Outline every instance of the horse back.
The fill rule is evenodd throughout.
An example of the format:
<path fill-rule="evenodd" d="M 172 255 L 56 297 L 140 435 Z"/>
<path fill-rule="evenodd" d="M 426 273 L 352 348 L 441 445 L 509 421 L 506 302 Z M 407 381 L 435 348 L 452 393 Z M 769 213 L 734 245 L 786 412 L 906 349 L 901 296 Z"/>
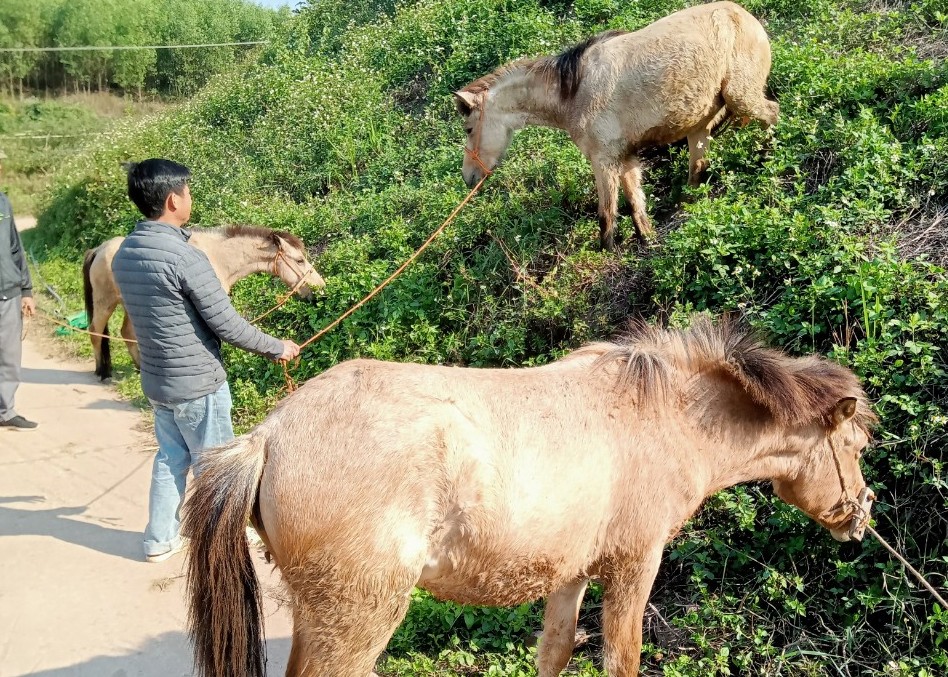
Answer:
<path fill-rule="evenodd" d="M 312 380 L 278 407 L 265 424 L 271 432 L 260 492 L 261 516 L 280 568 L 331 558 L 335 566 L 374 566 L 413 570 L 419 584 L 441 597 L 479 604 L 513 604 L 542 596 L 584 571 L 596 559 L 608 525 L 617 470 L 610 430 L 592 424 L 599 414 L 575 418 L 583 397 L 576 387 L 557 396 L 541 383 L 557 387 L 556 378 L 528 378 L 540 370 L 473 370 L 358 360 L 341 364 Z"/>
<path fill-rule="evenodd" d="M 630 139 L 635 146 L 663 145 L 683 138 L 697 125 L 723 107 L 722 89 L 730 81 L 764 82 L 771 62 L 769 41 L 760 23 L 740 6 L 730 2 L 719 2 L 694 7 L 672 14 L 642 29 L 591 46 L 586 55 L 585 75 L 577 96 L 577 119 L 597 128 L 590 131 L 595 138 L 608 139 L 613 133 L 602 133 L 603 120 L 619 120 L 627 128 L 613 135 Z"/>

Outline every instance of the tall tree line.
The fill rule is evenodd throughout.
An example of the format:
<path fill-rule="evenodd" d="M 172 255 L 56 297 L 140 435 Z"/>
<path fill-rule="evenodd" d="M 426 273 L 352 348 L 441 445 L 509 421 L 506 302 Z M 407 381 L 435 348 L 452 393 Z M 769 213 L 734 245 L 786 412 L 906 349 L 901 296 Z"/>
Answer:
<path fill-rule="evenodd" d="M 0 0 L 0 47 L 61 47 L 94 45 L 125 46 L 243 42 L 265 39 L 286 15 L 240 0 Z M 29 90 L 48 90 L 84 91 L 116 89 L 141 95 L 145 91 L 174 95 L 189 95 L 203 85 L 209 77 L 233 64 L 248 47 L 230 46 L 191 49 L 104 50 L 49 52 L 0 52 L 0 85 L 12 95 L 22 95 Z"/>

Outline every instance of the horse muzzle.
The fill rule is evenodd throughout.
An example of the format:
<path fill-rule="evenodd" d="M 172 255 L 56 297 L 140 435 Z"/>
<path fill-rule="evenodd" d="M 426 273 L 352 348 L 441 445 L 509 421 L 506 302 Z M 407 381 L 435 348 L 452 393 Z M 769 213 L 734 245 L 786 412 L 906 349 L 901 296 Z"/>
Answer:
<path fill-rule="evenodd" d="M 867 487 L 863 487 L 855 502 L 849 501 L 853 509 L 847 526 L 840 529 L 829 529 L 833 538 L 840 542 L 858 541 L 862 540 L 870 519 L 872 505 L 876 498 L 874 493 Z"/>
<path fill-rule="evenodd" d="M 470 170 L 471 171 L 462 170 L 462 176 L 465 184 L 468 188 L 472 188 L 482 179 L 482 174 L 479 169 L 475 167 Z"/>
<path fill-rule="evenodd" d="M 872 505 L 876 498 L 875 494 L 867 487 L 863 487 L 858 496 L 857 501 L 857 507 L 852 518 L 848 536 L 854 540 L 861 541 L 869 523 Z"/>

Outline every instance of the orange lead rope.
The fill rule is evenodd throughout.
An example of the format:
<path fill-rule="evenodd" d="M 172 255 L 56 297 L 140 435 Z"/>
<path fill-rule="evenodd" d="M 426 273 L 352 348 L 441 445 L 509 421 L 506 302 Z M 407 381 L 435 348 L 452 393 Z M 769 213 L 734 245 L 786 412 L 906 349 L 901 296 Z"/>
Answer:
<path fill-rule="evenodd" d="M 478 183 L 473 187 L 447 218 L 407 260 L 394 272 L 362 299 L 328 325 L 299 345 L 301 350 L 311 344 L 317 341 L 364 305 L 395 279 L 412 263 L 419 257 L 456 217 L 479 190 L 491 173 L 485 173 Z M 297 386 L 289 372 L 287 361 L 281 361 L 288 394 L 296 391 Z"/>

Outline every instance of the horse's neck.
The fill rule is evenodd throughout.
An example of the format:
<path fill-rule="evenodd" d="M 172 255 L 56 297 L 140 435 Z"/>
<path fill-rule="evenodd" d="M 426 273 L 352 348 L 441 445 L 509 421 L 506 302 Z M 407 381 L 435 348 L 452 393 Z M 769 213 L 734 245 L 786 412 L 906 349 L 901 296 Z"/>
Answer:
<path fill-rule="evenodd" d="M 212 267 L 218 275 L 223 287 L 228 293 L 235 283 L 254 273 L 271 271 L 274 253 L 269 252 L 265 242 L 258 238 L 242 236 L 227 237 L 213 233 L 201 233 L 193 244 L 200 247 L 207 255 Z"/>
<path fill-rule="evenodd" d="M 735 444 L 709 445 L 711 465 L 711 471 L 709 485 L 706 491 L 706 496 L 741 483 L 779 478 L 785 476 L 789 470 L 788 459 L 776 454 L 768 435 L 752 441 L 744 439 Z"/>
<path fill-rule="evenodd" d="M 506 74 L 493 85 L 487 107 L 495 106 L 503 112 L 522 114 L 522 123 L 517 126 L 532 125 L 565 128 L 566 122 L 566 106 L 560 99 L 558 86 L 551 87 L 544 76 L 529 64 L 515 68 Z"/>
<path fill-rule="evenodd" d="M 701 492 L 707 497 L 723 489 L 747 482 L 765 480 L 784 479 L 797 473 L 799 457 L 787 452 L 794 447 L 791 437 L 780 432 L 772 422 L 760 420 L 755 421 L 741 420 L 740 416 L 728 412 L 723 414 L 728 420 L 713 430 L 705 429 L 697 432 L 699 453 L 698 464 L 704 467 L 705 485 Z"/>

